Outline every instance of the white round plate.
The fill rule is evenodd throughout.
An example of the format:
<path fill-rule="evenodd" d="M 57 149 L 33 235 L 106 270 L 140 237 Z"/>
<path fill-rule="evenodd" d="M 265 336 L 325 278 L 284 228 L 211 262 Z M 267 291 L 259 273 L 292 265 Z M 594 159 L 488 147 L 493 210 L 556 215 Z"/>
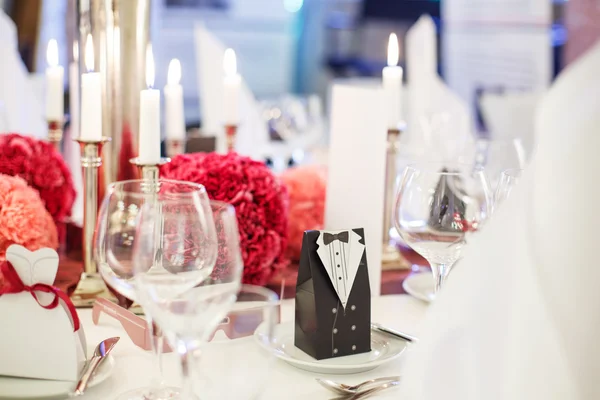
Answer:
<path fill-rule="evenodd" d="M 434 286 L 434 282 L 432 274 L 427 272 L 409 275 L 404 281 L 402 285 L 405 292 L 414 297 L 425 302 L 430 303 L 435 299 Z"/>
<path fill-rule="evenodd" d="M 259 326 L 254 335 L 255 339 L 262 348 L 273 352 L 276 357 L 297 368 L 321 374 L 353 374 L 368 371 L 398 358 L 407 347 L 407 342 L 375 331 L 371 331 L 371 351 L 366 353 L 323 360 L 317 360 L 305 353 L 294 345 L 294 323 L 286 323 L 275 326 L 274 348 L 264 344 L 269 341 L 264 340 L 265 330 L 265 325 Z"/>
<path fill-rule="evenodd" d="M 54 381 L 33 379 L 0 376 L 0 400 L 34 400 L 65 399 L 74 388 L 77 382 Z M 99 384 L 105 380 L 111 375 L 115 362 L 113 357 L 110 353 L 97 369 L 89 384 L 88 389 Z M 87 354 L 93 354 L 93 349 Z"/>

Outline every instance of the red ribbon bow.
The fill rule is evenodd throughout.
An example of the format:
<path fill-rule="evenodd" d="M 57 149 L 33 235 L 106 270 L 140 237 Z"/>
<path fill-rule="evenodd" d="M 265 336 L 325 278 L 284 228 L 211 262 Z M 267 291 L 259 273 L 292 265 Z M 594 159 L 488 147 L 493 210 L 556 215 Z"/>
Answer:
<path fill-rule="evenodd" d="M 30 292 L 39 305 L 46 309 L 53 309 L 59 306 L 59 301 L 62 299 L 67 306 L 72 318 L 74 327 L 74 331 L 79 331 L 80 323 L 75 307 L 66 293 L 55 287 L 47 284 L 37 283 L 31 286 L 28 286 L 24 284 L 10 262 L 5 261 L 0 264 L 0 271 L 8 283 L 8 285 L 0 289 L 0 296 L 7 294 L 14 294 L 24 292 Z M 38 298 L 36 291 L 37 292 L 52 293 L 55 295 L 51 303 L 47 305 L 43 305 Z"/>

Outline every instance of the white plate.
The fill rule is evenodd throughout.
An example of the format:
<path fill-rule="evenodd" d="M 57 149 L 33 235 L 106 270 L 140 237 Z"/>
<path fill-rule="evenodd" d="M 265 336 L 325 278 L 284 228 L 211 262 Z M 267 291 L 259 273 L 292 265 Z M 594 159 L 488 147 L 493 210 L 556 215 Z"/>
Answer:
<path fill-rule="evenodd" d="M 407 347 L 407 342 L 379 332 L 371 331 L 371 351 L 366 353 L 323 360 L 316 360 L 301 350 L 294 346 L 294 323 L 286 323 L 275 326 L 274 347 L 268 347 L 264 339 L 265 327 L 261 325 L 256 331 L 254 336 L 259 345 L 265 349 L 273 352 L 276 357 L 297 368 L 321 374 L 350 374 L 368 371 L 398 358 Z"/>
<path fill-rule="evenodd" d="M 432 274 L 427 272 L 409 275 L 404 281 L 402 285 L 405 292 L 414 297 L 425 302 L 430 303 L 435 299 L 434 286 L 434 280 Z"/>
<path fill-rule="evenodd" d="M 65 399 L 74 388 L 77 382 L 54 381 L 0 376 L 0 399 L 5 400 L 38 400 Z M 113 357 L 110 353 L 96 371 L 89 384 L 88 389 L 99 384 L 105 380 L 111 375 L 115 362 Z M 94 349 L 90 349 L 87 354 L 93 354 Z"/>

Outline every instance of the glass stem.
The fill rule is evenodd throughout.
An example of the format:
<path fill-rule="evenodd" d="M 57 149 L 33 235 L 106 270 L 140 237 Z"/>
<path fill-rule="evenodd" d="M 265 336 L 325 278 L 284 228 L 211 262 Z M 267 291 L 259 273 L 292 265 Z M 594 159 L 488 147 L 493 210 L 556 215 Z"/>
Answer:
<path fill-rule="evenodd" d="M 449 274 L 452 264 L 434 263 L 430 262 L 431 269 L 433 274 L 435 287 L 435 294 L 439 293 Z"/>
<path fill-rule="evenodd" d="M 150 315 L 146 314 L 147 324 L 148 322 L 148 327 L 151 337 L 152 351 L 154 355 L 155 363 L 155 375 L 157 375 L 153 380 L 152 385 L 158 388 L 162 388 L 164 386 L 163 373 L 163 366 L 162 359 L 163 351 L 164 337 L 161 330 L 154 322 Z"/>
<path fill-rule="evenodd" d="M 182 375 L 182 379 L 181 400 L 190 400 L 195 398 L 193 391 L 193 384 L 191 376 L 191 353 L 189 352 L 186 344 L 181 341 L 178 347 L 178 351 L 180 358 L 181 367 Z"/>

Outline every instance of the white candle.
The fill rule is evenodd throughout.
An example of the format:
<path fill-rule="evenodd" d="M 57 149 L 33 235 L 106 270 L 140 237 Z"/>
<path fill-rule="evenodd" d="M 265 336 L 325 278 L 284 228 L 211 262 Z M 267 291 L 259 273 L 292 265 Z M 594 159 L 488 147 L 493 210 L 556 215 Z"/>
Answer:
<path fill-rule="evenodd" d="M 155 69 L 152 51 L 152 47 L 149 45 L 146 51 L 146 80 L 148 89 L 140 91 L 140 117 L 139 156 L 139 161 L 144 164 L 160 164 L 160 147 L 161 143 L 160 126 L 160 91 L 152 88 L 154 84 L 155 76 Z"/>
<path fill-rule="evenodd" d="M 81 79 L 81 118 L 80 125 L 81 129 L 80 136 L 81 140 L 94 141 L 100 141 L 102 138 L 102 106 L 101 77 L 100 73 L 94 72 L 94 47 L 91 34 L 87 35 L 85 47 L 85 62 L 87 73 L 82 74 Z"/>
<path fill-rule="evenodd" d="M 398 65 L 399 57 L 399 47 L 397 35 L 393 33 L 389 37 L 388 52 L 388 66 L 383 69 L 383 83 L 386 99 L 387 121 L 388 129 L 398 129 L 399 125 L 402 121 L 402 91 L 403 69 Z"/>
<path fill-rule="evenodd" d="M 64 71 L 63 67 L 59 65 L 58 46 L 55 39 L 51 39 L 48 44 L 47 49 L 47 60 L 48 66 L 46 70 L 46 117 L 48 121 L 58 121 L 62 122 L 64 117 L 64 94 L 63 89 L 64 75 Z"/>
<path fill-rule="evenodd" d="M 71 137 L 74 138 L 79 136 L 79 64 L 78 66 L 79 58 L 79 48 L 78 43 L 76 40 L 73 44 L 73 61 L 69 67 L 69 74 L 70 120 Z"/>
<path fill-rule="evenodd" d="M 181 65 L 179 59 L 174 59 L 169 63 L 167 84 L 164 88 L 165 106 L 165 127 L 167 139 L 184 140 L 186 131 L 185 126 L 184 110 L 183 89 L 180 83 L 181 75 Z"/>
<path fill-rule="evenodd" d="M 224 111 L 224 121 L 225 125 L 238 125 L 239 121 L 239 100 L 241 85 L 241 77 L 237 72 L 237 63 L 235 51 L 231 49 L 227 49 L 224 56 L 223 65 L 225 74 L 224 81 L 223 103 Z"/>

